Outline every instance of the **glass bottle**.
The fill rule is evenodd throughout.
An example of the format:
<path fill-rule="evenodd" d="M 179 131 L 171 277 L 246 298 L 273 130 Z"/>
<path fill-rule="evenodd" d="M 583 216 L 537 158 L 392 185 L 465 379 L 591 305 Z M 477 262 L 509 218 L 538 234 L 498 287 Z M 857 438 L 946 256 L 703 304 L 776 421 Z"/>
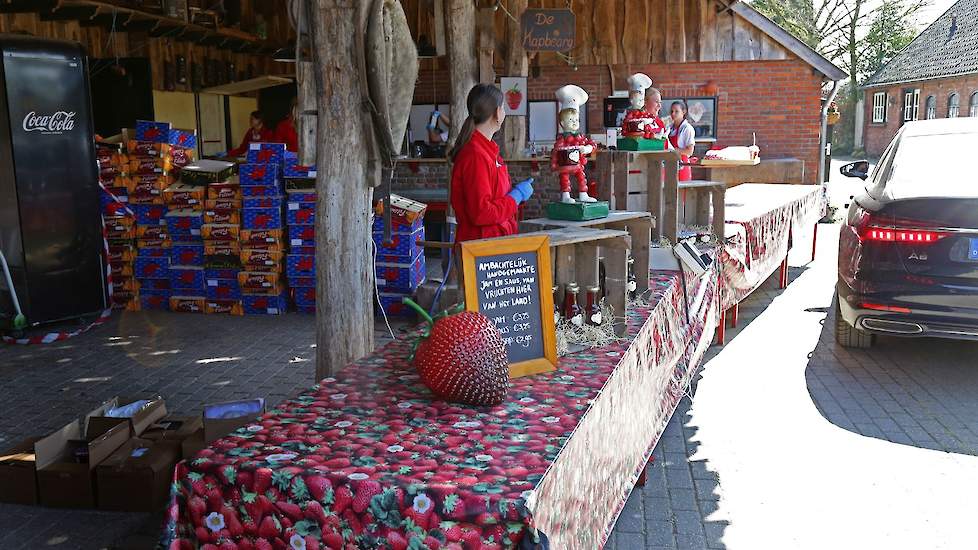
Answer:
<path fill-rule="evenodd" d="M 600 325 L 602 321 L 602 317 L 600 299 L 600 287 L 596 285 L 590 286 L 586 289 L 586 320 L 587 324 L 596 325 Z"/>
<path fill-rule="evenodd" d="M 584 313 L 578 302 L 578 296 L 580 289 L 577 283 L 571 282 L 566 285 L 563 308 L 564 312 L 564 317 L 576 326 L 581 326 L 584 322 Z"/>
<path fill-rule="evenodd" d="M 635 262 L 633 257 L 629 257 L 627 263 L 627 287 L 629 299 L 636 299 L 637 281 L 635 273 Z"/>
<path fill-rule="evenodd" d="M 554 323 L 558 323 L 561 317 L 561 312 L 562 300 L 560 300 L 561 296 L 559 294 L 559 285 L 553 285 L 552 290 L 553 295 Z"/>

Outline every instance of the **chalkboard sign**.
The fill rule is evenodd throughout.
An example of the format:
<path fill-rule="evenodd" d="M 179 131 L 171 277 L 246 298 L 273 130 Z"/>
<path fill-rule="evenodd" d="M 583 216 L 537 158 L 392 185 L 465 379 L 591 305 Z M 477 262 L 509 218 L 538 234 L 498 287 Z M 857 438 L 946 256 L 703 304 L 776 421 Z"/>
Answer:
<path fill-rule="evenodd" d="M 552 51 L 563 52 L 573 50 L 576 34 L 576 18 L 572 11 L 564 9 L 526 9 L 522 15 L 521 20 L 521 28 L 523 36 L 523 46 L 526 51 Z"/>
<path fill-rule="evenodd" d="M 492 320 L 501 333 L 507 348 L 511 378 L 554 370 L 556 362 L 556 349 L 549 240 L 548 236 L 527 236 L 470 241 L 460 244 L 463 267 L 463 280 L 467 310 L 480 312 Z"/>

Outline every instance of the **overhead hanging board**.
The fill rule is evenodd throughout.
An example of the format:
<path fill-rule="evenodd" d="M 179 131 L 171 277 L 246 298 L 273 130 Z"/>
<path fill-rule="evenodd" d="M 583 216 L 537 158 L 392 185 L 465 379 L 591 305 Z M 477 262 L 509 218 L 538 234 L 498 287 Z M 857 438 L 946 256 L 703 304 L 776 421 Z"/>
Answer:
<path fill-rule="evenodd" d="M 552 280 L 549 236 L 527 236 L 468 241 L 460 244 L 466 309 L 482 313 L 492 320 L 501 333 L 507 349 L 511 378 L 555 370 L 557 358 L 553 305 Z"/>
<path fill-rule="evenodd" d="M 289 76 L 278 76 L 266 75 L 250 79 L 206 88 L 201 91 L 203 93 L 226 95 L 239 95 L 267 88 L 281 85 L 294 83 L 294 78 Z"/>

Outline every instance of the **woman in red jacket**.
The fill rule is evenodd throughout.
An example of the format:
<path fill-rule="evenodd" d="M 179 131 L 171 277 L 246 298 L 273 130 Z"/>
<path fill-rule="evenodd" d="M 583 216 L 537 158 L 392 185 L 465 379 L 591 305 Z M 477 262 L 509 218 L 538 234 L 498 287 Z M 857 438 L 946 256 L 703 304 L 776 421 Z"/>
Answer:
<path fill-rule="evenodd" d="M 467 95 L 467 107 L 468 113 L 454 147 L 450 153 L 453 164 L 451 180 L 451 200 L 457 220 L 456 242 L 511 235 L 517 232 L 516 212 L 519 204 L 527 200 L 533 193 L 532 178 L 512 185 L 507 169 L 492 138 L 501 127 L 505 117 L 502 92 L 493 84 L 477 84 Z"/>
<path fill-rule="evenodd" d="M 276 142 L 286 144 L 287 151 L 298 152 L 298 140 L 297 131 L 295 126 L 297 103 L 293 98 L 289 114 L 279 122 L 275 130 L 274 135 Z"/>
<path fill-rule="evenodd" d="M 239 147 L 226 152 L 228 157 L 239 157 L 243 156 L 247 153 L 250 143 L 257 142 L 268 142 L 272 141 L 274 134 L 272 130 L 264 127 L 263 120 L 260 111 L 253 111 L 250 116 L 250 127 L 246 132 Z"/>

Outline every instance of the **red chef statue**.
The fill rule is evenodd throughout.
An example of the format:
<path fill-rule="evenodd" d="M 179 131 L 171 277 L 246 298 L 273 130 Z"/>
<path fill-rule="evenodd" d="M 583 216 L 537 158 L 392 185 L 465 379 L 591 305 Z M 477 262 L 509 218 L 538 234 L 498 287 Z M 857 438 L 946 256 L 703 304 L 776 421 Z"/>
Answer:
<path fill-rule="evenodd" d="M 655 138 L 662 139 L 666 133 L 665 127 L 657 113 L 646 112 L 646 91 L 652 84 L 651 78 L 642 73 L 637 73 L 628 78 L 630 108 L 627 111 L 621 127 L 623 137 L 628 137 L 650 139 Z"/>
<path fill-rule="evenodd" d="M 567 85 L 557 90 L 556 96 L 560 105 L 559 122 L 562 131 L 557 135 L 551 158 L 551 168 L 559 174 L 562 195 L 560 201 L 564 203 L 587 202 L 597 202 L 588 193 L 588 186 L 584 169 L 587 163 L 587 156 L 594 151 L 595 143 L 588 136 L 580 134 L 580 120 L 579 109 L 588 99 L 587 93 L 576 85 Z M 571 187 L 570 180 L 572 176 L 576 178 L 578 193 L 576 202 L 571 196 Z"/>

